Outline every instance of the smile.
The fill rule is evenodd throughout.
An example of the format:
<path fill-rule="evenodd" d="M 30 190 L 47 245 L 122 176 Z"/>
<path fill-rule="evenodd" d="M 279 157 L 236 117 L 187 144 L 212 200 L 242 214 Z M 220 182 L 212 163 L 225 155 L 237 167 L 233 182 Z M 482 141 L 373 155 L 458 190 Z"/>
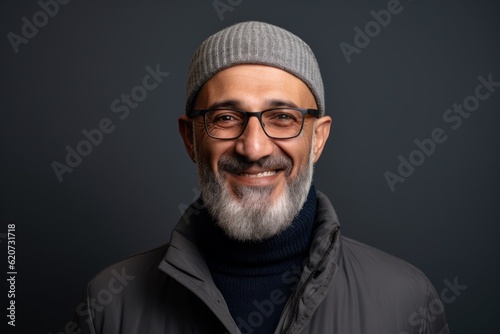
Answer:
<path fill-rule="evenodd" d="M 277 172 L 277 170 L 273 170 L 271 171 L 267 171 L 259 173 L 254 174 L 248 173 L 239 173 L 238 175 L 240 176 L 254 178 L 258 178 L 270 176 L 275 175 Z"/>
<path fill-rule="evenodd" d="M 241 170 L 226 174 L 230 183 L 242 185 L 247 186 L 275 186 L 282 181 L 281 175 L 282 175 L 283 169 L 262 170 L 254 169 L 248 169 L 246 170 Z"/>

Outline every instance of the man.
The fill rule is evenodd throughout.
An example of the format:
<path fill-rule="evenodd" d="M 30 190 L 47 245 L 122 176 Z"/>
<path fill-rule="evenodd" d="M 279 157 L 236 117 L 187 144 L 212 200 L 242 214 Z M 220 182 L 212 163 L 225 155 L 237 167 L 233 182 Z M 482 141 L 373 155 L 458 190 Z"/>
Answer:
<path fill-rule="evenodd" d="M 319 159 L 329 134 L 331 118 L 326 116 L 322 80 L 316 60 L 310 48 L 296 36 L 276 26 L 258 22 L 244 22 L 225 29 L 208 38 L 195 53 L 190 67 L 187 91 L 186 115 L 179 118 L 179 129 L 189 155 L 197 167 L 202 197 L 191 205 L 175 228 L 167 245 L 132 257 L 105 270 L 89 283 L 85 303 L 77 309 L 78 323 L 83 333 L 393 333 L 448 333 L 443 307 L 432 285 L 418 269 L 390 255 L 340 235 L 337 217 L 328 199 L 314 187 L 312 180 L 313 166 Z"/>

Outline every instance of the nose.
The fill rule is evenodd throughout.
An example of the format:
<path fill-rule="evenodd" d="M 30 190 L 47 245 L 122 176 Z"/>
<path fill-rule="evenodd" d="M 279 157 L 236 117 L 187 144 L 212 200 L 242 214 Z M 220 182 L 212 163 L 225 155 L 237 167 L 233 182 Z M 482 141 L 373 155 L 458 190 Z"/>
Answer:
<path fill-rule="evenodd" d="M 235 152 L 245 157 L 251 161 L 257 161 L 263 157 L 271 155 L 273 150 L 273 142 L 265 133 L 257 117 L 249 117 L 246 128 L 243 133 L 236 141 Z"/>

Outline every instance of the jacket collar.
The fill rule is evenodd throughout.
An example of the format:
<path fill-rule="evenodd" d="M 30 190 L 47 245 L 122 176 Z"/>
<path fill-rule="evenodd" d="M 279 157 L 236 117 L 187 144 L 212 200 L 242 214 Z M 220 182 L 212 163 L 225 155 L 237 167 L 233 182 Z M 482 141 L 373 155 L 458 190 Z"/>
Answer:
<path fill-rule="evenodd" d="M 171 239 L 164 257 L 158 268 L 177 281 L 198 296 L 213 312 L 227 329 L 232 333 L 240 333 L 230 313 L 224 298 L 212 279 L 210 271 L 198 249 L 195 243 L 195 237 L 194 224 L 196 220 L 200 218 L 201 200 L 199 199 L 188 207 L 178 223 L 172 232 Z"/>

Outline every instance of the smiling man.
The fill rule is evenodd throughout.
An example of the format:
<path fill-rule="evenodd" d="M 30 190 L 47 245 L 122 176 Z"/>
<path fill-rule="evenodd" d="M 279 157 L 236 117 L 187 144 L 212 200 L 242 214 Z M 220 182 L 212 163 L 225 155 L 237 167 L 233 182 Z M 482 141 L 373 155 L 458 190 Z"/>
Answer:
<path fill-rule="evenodd" d="M 179 130 L 189 155 L 197 167 L 202 195 L 186 212 L 174 230 L 168 245 L 129 258 L 105 270 L 89 283 L 84 303 L 78 307 L 74 332 L 91 333 L 376 333 L 449 333 L 443 306 L 428 279 L 415 267 L 390 255 L 340 235 L 338 219 L 330 202 L 313 184 L 313 166 L 319 159 L 329 135 L 332 119 L 325 115 L 323 86 L 318 64 L 310 48 L 298 37 L 283 29 L 262 22 L 245 22 L 227 28 L 209 37 L 196 51 L 190 66 L 187 89 L 186 114 L 179 118 Z"/>

